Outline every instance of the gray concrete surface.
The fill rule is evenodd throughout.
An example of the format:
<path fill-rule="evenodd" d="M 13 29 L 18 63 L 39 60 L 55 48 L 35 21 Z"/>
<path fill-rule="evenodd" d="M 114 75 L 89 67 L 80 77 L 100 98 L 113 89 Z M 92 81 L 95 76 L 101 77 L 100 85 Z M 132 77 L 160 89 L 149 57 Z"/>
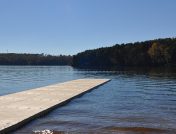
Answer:
<path fill-rule="evenodd" d="M 89 91 L 96 87 L 101 85 L 109 81 L 109 79 L 77 79 L 79 80 L 68 81 L 70 82 L 59 83 L 54 85 L 50 85 L 45 87 L 38 88 L 20 92 L 3 96 L 0 96 L 0 133 L 5 134 L 3 133 L 8 133 L 18 128 L 32 120 L 47 113 L 48 112 L 59 106 L 61 106 L 67 103 L 72 99 Z"/>

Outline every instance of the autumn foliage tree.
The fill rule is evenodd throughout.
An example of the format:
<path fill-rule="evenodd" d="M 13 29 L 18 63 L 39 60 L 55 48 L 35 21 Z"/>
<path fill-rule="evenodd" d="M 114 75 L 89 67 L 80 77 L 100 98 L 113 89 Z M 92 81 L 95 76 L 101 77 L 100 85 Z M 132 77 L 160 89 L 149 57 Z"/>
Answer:
<path fill-rule="evenodd" d="M 165 50 L 163 45 L 157 43 L 153 43 L 151 47 L 149 48 L 148 53 L 151 58 L 153 63 L 159 65 L 157 64 L 161 64 L 165 63 Z"/>

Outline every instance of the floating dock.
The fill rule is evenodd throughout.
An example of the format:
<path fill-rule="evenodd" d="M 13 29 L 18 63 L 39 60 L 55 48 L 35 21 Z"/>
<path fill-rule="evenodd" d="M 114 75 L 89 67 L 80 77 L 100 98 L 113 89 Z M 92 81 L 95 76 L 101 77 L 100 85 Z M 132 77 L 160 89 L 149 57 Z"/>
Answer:
<path fill-rule="evenodd" d="M 99 86 L 109 81 L 109 79 L 77 79 L 79 80 L 75 80 L 71 81 L 48 86 L 29 90 L 16 93 L 3 96 L 0 96 L 0 134 L 5 134 L 17 129 L 22 126 L 36 118 L 45 114 L 57 107 L 61 106 L 67 103 L 71 100 L 86 93 Z"/>

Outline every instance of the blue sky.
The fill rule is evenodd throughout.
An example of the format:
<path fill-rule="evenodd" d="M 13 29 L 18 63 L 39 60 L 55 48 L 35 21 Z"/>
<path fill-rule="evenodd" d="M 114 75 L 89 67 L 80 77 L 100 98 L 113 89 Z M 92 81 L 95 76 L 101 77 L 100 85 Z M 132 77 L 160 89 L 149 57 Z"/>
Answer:
<path fill-rule="evenodd" d="M 145 40 L 159 38 L 172 37 L 176 37 L 176 0 L 0 0 L 0 53 L 9 51 L 7 52 L 28 53 L 44 53 L 57 55 L 60 54 L 75 54 L 84 50 L 107 46 L 111 46 L 117 43 L 125 43 Z"/>

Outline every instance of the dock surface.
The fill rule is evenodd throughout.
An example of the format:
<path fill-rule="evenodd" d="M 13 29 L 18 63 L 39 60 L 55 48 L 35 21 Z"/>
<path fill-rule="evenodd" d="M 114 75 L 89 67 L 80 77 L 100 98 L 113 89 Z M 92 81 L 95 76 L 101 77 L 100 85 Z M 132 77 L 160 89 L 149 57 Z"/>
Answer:
<path fill-rule="evenodd" d="M 16 129 L 36 118 L 43 115 L 57 107 L 61 106 L 67 103 L 74 98 L 84 94 L 85 93 L 109 81 L 109 79 L 77 79 L 79 80 L 67 81 L 69 82 L 60 83 L 39 88 L 28 90 L 16 93 L 3 96 L 0 96 L 0 133 L 7 133 Z"/>

